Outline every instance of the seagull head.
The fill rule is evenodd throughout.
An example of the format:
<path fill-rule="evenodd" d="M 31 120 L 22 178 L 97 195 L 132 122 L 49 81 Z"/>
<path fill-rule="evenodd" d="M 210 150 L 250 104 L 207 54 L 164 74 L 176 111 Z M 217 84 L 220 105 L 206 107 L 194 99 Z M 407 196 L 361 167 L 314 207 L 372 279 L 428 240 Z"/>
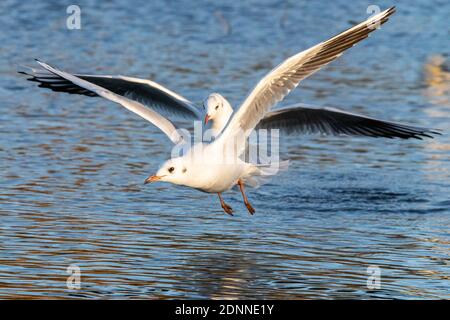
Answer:
<path fill-rule="evenodd" d="M 165 162 L 160 168 L 155 175 L 151 175 L 145 180 L 144 184 L 156 182 L 156 181 L 169 182 L 174 184 L 185 185 L 189 178 L 189 171 L 188 162 L 182 157 L 177 157 L 179 158 L 170 159 Z"/>
<path fill-rule="evenodd" d="M 214 121 L 215 123 L 219 123 L 224 125 L 227 123 L 230 116 L 233 111 L 230 104 L 228 102 L 223 96 L 217 93 L 212 93 L 203 101 L 203 106 L 206 112 L 204 122 L 205 126 L 209 121 Z"/>

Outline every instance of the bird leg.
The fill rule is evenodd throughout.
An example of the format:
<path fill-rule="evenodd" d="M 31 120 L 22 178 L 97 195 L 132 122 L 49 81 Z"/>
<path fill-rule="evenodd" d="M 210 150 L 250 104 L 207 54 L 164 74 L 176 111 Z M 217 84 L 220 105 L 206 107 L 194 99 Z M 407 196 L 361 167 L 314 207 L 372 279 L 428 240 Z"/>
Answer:
<path fill-rule="evenodd" d="M 218 193 L 218 194 L 220 201 L 222 207 L 225 212 L 230 215 L 233 216 L 232 212 L 233 212 L 232 208 L 224 202 L 224 201 L 220 193 Z"/>
<path fill-rule="evenodd" d="M 250 214 L 253 215 L 256 211 L 251 205 L 249 202 L 247 197 L 244 191 L 244 184 L 240 178 L 237 183 L 238 184 L 243 197 L 244 202 Z"/>

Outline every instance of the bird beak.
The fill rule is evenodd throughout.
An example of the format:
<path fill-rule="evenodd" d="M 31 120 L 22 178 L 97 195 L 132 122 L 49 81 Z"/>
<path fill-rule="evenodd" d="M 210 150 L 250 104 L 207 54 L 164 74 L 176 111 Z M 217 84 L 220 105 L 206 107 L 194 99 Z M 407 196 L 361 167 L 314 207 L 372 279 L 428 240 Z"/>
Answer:
<path fill-rule="evenodd" d="M 210 117 L 207 113 L 204 120 L 204 124 L 206 125 L 210 119 Z"/>
<path fill-rule="evenodd" d="M 153 175 L 149 177 L 144 181 L 144 184 L 150 183 L 158 181 L 163 177 L 161 176 Z"/>

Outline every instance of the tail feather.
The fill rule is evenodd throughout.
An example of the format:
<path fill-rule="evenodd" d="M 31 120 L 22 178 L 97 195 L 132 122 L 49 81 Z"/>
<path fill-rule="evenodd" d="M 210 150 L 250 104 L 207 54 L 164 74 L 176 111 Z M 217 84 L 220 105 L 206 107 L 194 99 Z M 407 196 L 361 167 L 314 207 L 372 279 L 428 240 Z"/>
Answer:
<path fill-rule="evenodd" d="M 289 165 L 289 160 L 275 163 L 265 164 L 248 164 L 251 166 L 249 171 L 247 175 L 241 178 L 245 184 L 250 186 L 254 188 L 257 188 L 266 183 L 270 181 L 273 176 L 279 173 L 287 170 Z"/>

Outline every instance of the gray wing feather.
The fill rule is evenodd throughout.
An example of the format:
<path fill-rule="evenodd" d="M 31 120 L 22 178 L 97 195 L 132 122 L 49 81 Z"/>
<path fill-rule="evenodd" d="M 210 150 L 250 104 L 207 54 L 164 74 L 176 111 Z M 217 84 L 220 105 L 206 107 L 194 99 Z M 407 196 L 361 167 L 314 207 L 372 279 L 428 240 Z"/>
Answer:
<path fill-rule="evenodd" d="M 149 80 L 120 76 L 88 75 L 78 74 L 74 74 L 74 76 L 104 88 L 116 94 L 138 102 L 159 112 L 164 115 L 192 119 L 197 119 L 201 118 L 201 110 L 188 100 L 181 96 L 156 83 Z M 39 87 L 46 88 L 56 92 L 63 92 L 71 94 L 75 94 L 84 95 L 92 97 L 99 96 L 96 93 L 81 87 L 68 80 L 61 77 L 46 70 L 27 67 L 28 71 L 19 71 L 19 73 L 29 76 L 27 80 L 39 83 Z"/>
<path fill-rule="evenodd" d="M 95 93 L 99 96 L 119 104 L 134 113 L 140 116 L 153 124 L 166 134 L 172 142 L 176 144 L 184 142 L 183 138 L 176 129 L 172 122 L 167 119 L 154 110 L 136 101 L 115 93 L 107 89 L 71 74 L 53 67 L 43 62 L 37 60 L 37 63 L 47 71 L 71 82 L 80 87 Z"/>
<path fill-rule="evenodd" d="M 289 134 L 295 133 L 314 134 L 318 133 L 330 135 L 344 135 L 361 136 L 408 139 L 410 138 L 421 139 L 425 137 L 432 138 L 432 134 L 440 134 L 438 131 L 431 129 L 380 120 L 331 108 L 320 108 L 300 107 L 296 106 L 281 109 L 268 113 L 260 122 L 257 127 L 259 129 L 278 129 L 282 132 Z"/>
<path fill-rule="evenodd" d="M 222 136 L 231 136 L 239 134 L 241 129 L 248 134 L 258 123 L 273 106 L 280 101 L 303 80 L 343 54 L 343 52 L 360 41 L 368 37 L 370 33 L 376 30 L 376 25 L 385 23 L 394 12 L 396 8 L 392 7 L 345 31 L 311 48 L 301 52 L 289 58 L 275 68 L 260 81 L 247 97 L 233 117 L 224 131 Z"/>

